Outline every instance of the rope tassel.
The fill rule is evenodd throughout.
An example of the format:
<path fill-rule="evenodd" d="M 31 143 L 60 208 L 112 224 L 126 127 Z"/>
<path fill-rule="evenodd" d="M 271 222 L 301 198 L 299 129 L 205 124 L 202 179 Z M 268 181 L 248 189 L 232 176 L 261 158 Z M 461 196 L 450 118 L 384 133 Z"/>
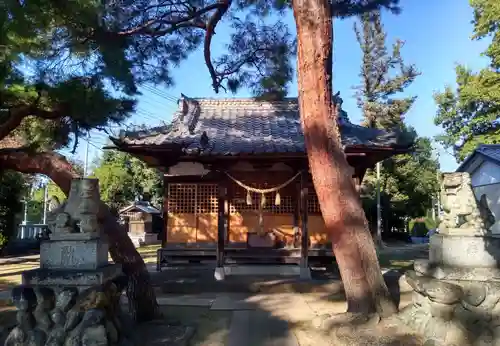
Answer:
<path fill-rule="evenodd" d="M 281 198 L 279 192 L 276 193 L 275 202 L 275 206 L 279 206 L 281 203 Z"/>
<path fill-rule="evenodd" d="M 252 197 L 250 191 L 247 191 L 246 200 L 247 205 L 251 205 L 253 204 Z"/>
<path fill-rule="evenodd" d="M 257 194 L 261 194 L 261 200 L 260 202 L 262 207 L 264 207 L 266 202 L 265 197 L 265 193 L 271 193 L 276 192 L 275 203 L 276 206 L 281 204 L 281 197 L 279 193 L 279 190 L 285 187 L 294 181 L 298 177 L 299 177 L 302 172 L 301 170 L 291 178 L 284 183 L 272 188 L 260 189 L 254 188 L 250 186 L 246 185 L 242 182 L 233 177 L 228 173 L 224 172 L 228 177 L 238 185 L 243 188 L 247 191 L 246 201 L 248 206 L 253 204 L 251 193 L 252 192 Z"/>

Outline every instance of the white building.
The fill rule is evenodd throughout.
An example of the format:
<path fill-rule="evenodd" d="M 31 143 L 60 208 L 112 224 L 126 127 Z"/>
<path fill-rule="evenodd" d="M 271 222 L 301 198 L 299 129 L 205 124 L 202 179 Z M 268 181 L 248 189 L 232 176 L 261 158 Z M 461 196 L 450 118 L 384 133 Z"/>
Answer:
<path fill-rule="evenodd" d="M 468 172 L 471 177 L 472 186 L 477 199 L 486 194 L 488 205 L 495 217 L 496 221 L 491 228 L 492 233 L 500 234 L 500 144 L 498 145 L 481 145 L 458 167 L 457 172 Z"/>

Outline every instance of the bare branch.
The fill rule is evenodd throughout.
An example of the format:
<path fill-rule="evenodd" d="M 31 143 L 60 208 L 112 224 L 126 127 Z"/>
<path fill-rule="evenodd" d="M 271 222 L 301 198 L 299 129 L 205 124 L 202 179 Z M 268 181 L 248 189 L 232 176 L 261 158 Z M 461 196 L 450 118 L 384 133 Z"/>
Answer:
<path fill-rule="evenodd" d="M 331 12 L 334 17 L 344 18 L 348 17 L 378 10 L 385 8 L 394 13 L 398 14 L 401 10 L 399 6 L 399 0 L 333 0 L 331 2 Z"/>
<path fill-rule="evenodd" d="M 204 58 L 212 80 L 212 85 L 215 92 L 219 93 L 220 81 L 214 68 L 211 58 L 211 45 L 212 39 L 215 34 L 215 29 L 217 25 L 228 10 L 232 3 L 232 0 L 220 0 L 218 9 L 215 12 L 210 18 L 206 24 L 206 31 L 204 45 Z"/>
<path fill-rule="evenodd" d="M 160 17 L 159 18 L 151 19 L 133 28 L 116 33 L 120 36 L 128 36 L 136 34 L 142 34 L 152 36 L 163 36 L 171 33 L 180 28 L 193 27 L 203 29 L 207 29 L 208 24 L 206 25 L 200 18 L 204 15 L 214 10 L 217 10 L 212 17 L 213 19 L 218 12 L 223 11 L 220 17 L 226 12 L 231 2 L 232 1 L 220 1 L 216 3 L 195 11 L 190 10 L 188 15 L 166 20 L 173 12 L 168 12 Z M 152 28 L 154 24 L 163 25 L 167 25 L 171 27 L 161 30 Z M 229 5 L 225 4 L 229 2 Z"/>
<path fill-rule="evenodd" d="M 33 174 L 44 174 L 49 176 L 66 194 L 69 192 L 71 180 L 80 176 L 70 162 L 62 155 L 55 152 L 36 152 L 27 146 L 20 148 L 10 148 L 0 149 L 0 167 L 7 169 L 11 169 L 19 172 Z"/>
<path fill-rule="evenodd" d="M 25 105 L 8 110 L 8 119 L 0 125 L 0 141 L 6 137 L 19 126 L 26 117 L 31 116 L 35 116 L 44 119 L 49 120 L 53 120 L 59 118 L 63 116 L 61 112 L 57 111 L 49 111 L 38 108 L 36 105 Z"/>

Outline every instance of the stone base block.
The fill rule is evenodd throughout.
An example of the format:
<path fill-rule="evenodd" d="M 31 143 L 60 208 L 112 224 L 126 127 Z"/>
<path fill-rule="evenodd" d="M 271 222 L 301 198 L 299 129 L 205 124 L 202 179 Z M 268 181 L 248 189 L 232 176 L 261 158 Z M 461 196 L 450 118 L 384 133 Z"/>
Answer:
<path fill-rule="evenodd" d="M 83 233 L 77 232 L 79 233 L 59 233 L 51 234 L 50 236 L 50 240 L 54 241 L 63 240 L 78 240 L 83 241 L 88 240 L 97 239 L 101 238 L 100 234 L 96 232 L 92 233 Z"/>
<path fill-rule="evenodd" d="M 453 267 L 432 263 L 427 260 L 415 260 L 414 265 L 414 270 L 420 275 L 432 277 L 436 279 L 443 280 L 472 281 L 485 282 L 487 281 L 500 283 L 500 269 L 495 267 L 486 268 L 476 267 Z"/>
<path fill-rule="evenodd" d="M 77 240 L 51 240 L 42 242 L 40 248 L 40 267 L 44 269 L 65 269 L 94 270 L 108 264 L 108 242 L 104 239 L 97 238 L 83 241 L 79 239 Z"/>
<path fill-rule="evenodd" d="M 216 281 L 223 281 L 225 278 L 225 273 L 224 268 L 220 267 L 216 267 L 214 273 L 214 277 Z"/>
<path fill-rule="evenodd" d="M 122 274 L 122 268 L 120 264 L 111 264 L 94 270 L 58 270 L 39 268 L 22 273 L 22 281 L 24 285 L 46 286 L 57 291 L 65 287 L 76 287 L 80 292 L 92 286 L 99 285 L 115 278 Z"/>
<path fill-rule="evenodd" d="M 135 247 L 138 247 L 146 245 L 159 244 L 162 242 L 158 238 L 158 234 L 150 233 L 129 233 L 129 237 L 132 241 Z"/>
<path fill-rule="evenodd" d="M 500 237 L 492 236 L 475 236 L 435 234 L 430 237 L 429 260 L 431 263 L 445 267 L 472 268 L 495 268 L 499 266 L 500 262 Z"/>
<path fill-rule="evenodd" d="M 307 280 L 311 280 L 312 278 L 311 271 L 309 267 L 303 268 L 305 267 L 300 267 L 300 279 Z"/>
<path fill-rule="evenodd" d="M 67 286 L 62 290 L 57 287 L 23 285 L 12 288 L 12 301 L 17 310 L 16 317 L 18 324 L 9 333 L 5 345 L 28 345 L 32 346 L 51 345 L 55 346 L 62 345 L 111 346 L 138 345 L 134 330 L 135 326 L 128 315 L 121 310 L 119 298 L 127 286 L 127 278 L 122 275 L 111 281 L 106 280 L 103 284 L 94 285 L 88 289 L 78 288 L 79 292 L 72 287 Z M 49 283 L 47 279 L 41 277 L 44 270 L 38 270 L 31 273 L 37 272 L 42 283 Z M 117 270 L 120 266 L 109 266 Z M 164 338 L 167 344 L 173 344 Z M 69 284 L 74 283 L 74 276 Z M 68 277 L 58 279 L 68 280 Z M 153 345 L 148 342 L 144 345 Z M 104 271 L 112 268 L 103 269 Z"/>

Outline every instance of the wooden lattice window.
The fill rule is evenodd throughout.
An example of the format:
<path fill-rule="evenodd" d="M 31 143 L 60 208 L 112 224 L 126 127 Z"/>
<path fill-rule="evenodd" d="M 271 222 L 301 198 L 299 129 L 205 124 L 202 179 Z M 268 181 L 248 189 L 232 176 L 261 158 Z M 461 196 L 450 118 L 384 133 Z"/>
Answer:
<path fill-rule="evenodd" d="M 234 186 L 230 206 L 230 213 L 233 214 L 246 211 L 258 211 L 259 209 L 261 198 L 261 194 L 253 192 L 249 192 L 252 198 L 252 205 L 247 204 L 247 190 L 239 186 Z M 263 211 L 266 212 L 270 212 L 278 214 L 292 214 L 294 211 L 294 206 L 293 197 L 284 193 L 283 191 L 280 191 L 280 204 L 275 206 L 276 192 L 269 193 L 265 194 L 266 202 Z M 246 182 L 249 186 L 261 189 L 270 187 L 267 184 L 250 184 Z"/>
<path fill-rule="evenodd" d="M 168 184 L 168 208 L 170 213 L 174 213 L 178 214 L 183 213 L 194 213 L 196 209 L 196 192 L 197 184 Z"/>
<path fill-rule="evenodd" d="M 308 188 L 307 209 L 308 214 L 320 214 L 321 212 L 317 195 L 313 187 L 312 186 Z"/>
<path fill-rule="evenodd" d="M 218 209 L 218 204 L 217 200 L 218 192 L 218 184 L 168 184 L 168 207 L 170 213 L 217 213 Z"/>
<path fill-rule="evenodd" d="M 197 184 L 196 199 L 196 209 L 197 213 L 218 213 L 218 184 Z"/>

